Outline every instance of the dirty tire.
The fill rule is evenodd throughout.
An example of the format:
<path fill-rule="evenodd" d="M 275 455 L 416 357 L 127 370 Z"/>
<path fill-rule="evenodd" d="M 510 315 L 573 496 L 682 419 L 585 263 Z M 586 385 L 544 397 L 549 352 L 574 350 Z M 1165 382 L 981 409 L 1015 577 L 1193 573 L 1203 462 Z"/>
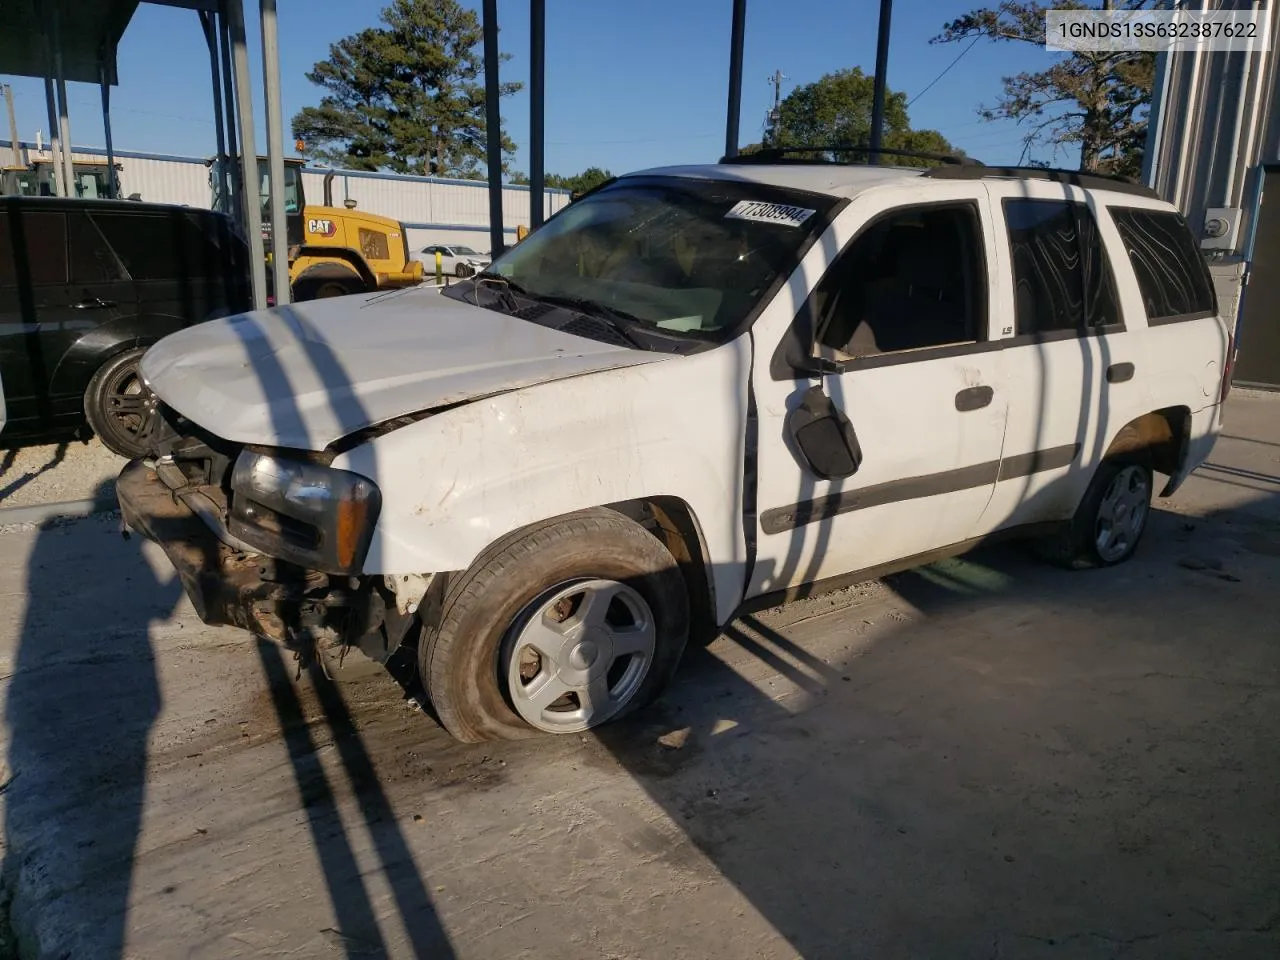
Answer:
<path fill-rule="evenodd" d="M 683 653 L 689 629 L 689 604 L 685 583 L 674 558 L 657 539 L 629 518 L 606 508 L 594 508 L 519 530 L 487 548 L 466 571 L 452 578 L 440 608 L 438 626 L 425 626 L 418 656 L 421 678 L 440 721 L 455 738 L 465 742 L 525 738 L 540 733 L 522 719 L 511 706 L 502 667 L 502 647 L 513 624 L 527 608 L 552 588 L 572 580 L 607 579 L 627 584 L 643 597 L 653 614 L 657 635 L 656 649 L 645 678 L 629 702 L 606 723 L 619 718 L 652 701 L 669 682 Z"/>
<path fill-rule="evenodd" d="M 146 348 L 144 348 L 121 353 L 105 362 L 94 375 L 86 389 L 84 407 L 86 419 L 93 432 L 110 451 L 124 458 L 134 459 L 144 456 L 148 452 L 144 442 L 139 437 L 149 413 L 144 406 L 150 395 L 142 384 L 138 367 Z"/>
<path fill-rule="evenodd" d="M 1087 569 L 1111 566 L 1127 561 L 1134 555 L 1148 522 L 1153 484 L 1152 470 L 1141 458 L 1122 454 L 1104 460 L 1098 467 L 1072 520 L 1060 533 L 1037 543 L 1037 551 L 1044 560 L 1069 569 Z M 1118 554 L 1105 555 L 1100 551 L 1098 532 L 1099 513 L 1113 486 L 1122 475 L 1126 478 L 1138 480 L 1145 485 L 1145 497 L 1141 501 L 1142 516 L 1141 527 Z"/>
<path fill-rule="evenodd" d="M 460 263 L 456 265 L 455 274 L 458 278 L 465 278 L 471 275 L 472 270 L 468 265 Z"/>

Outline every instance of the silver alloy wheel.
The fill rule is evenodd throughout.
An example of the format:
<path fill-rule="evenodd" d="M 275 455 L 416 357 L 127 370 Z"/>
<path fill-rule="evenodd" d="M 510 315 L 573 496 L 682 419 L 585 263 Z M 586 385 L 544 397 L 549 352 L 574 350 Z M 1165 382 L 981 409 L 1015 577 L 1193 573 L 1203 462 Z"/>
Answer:
<path fill-rule="evenodd" d="M 1130 465 L 1121 469 L 1110 483 L 1098 507 L 1095 523 L 1095 542 L 1098 554 L 1105 562 L 1116 562 L 1131 552 L 1143 530 L 1150 508 L 1151 491 L 1147 472 L 1141 467 Z"/>
<path fill-rule="evenodd" d="M 516 620 L 504 646 L 507 688 L 513 705 L 523 719 L 539 730 L 555 733 L 578 732 L 603 723 L 620 712 L 638 694 L 656 654 L 657 631 L 652 612 L 644 598 L 630 586 L 613 580 L 581 580 L 556 585 L 527 606 Z"/>

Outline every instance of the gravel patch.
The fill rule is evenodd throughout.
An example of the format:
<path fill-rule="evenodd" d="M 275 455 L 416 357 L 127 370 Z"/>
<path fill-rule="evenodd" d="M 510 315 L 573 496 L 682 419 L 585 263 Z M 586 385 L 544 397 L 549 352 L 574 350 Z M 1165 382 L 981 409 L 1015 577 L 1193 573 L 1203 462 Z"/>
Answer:
<path fill-rule="evenodd" d="M 109 451 L 96 438 L 86 443 L 74 441 L 0 451 L 0 509 L 40 504 L 114 497 L 114 482 L 125 461 Z"/>

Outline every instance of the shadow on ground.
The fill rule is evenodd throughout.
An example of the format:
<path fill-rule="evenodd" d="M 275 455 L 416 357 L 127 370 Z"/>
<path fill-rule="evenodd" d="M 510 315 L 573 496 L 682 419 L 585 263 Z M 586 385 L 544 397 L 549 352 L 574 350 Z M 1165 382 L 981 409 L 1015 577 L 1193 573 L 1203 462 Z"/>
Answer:
<path fill-rule="evenodd" d="M 176 577 L 158 578 L 140 556 L 131 553 L 127 564 L 111 573 L 135 598 L 126 617 L 105 624 L 77 601 L 77 585 L 68 575 L 99 577 L 93 551 L 56 524 L 40 531 L 28 565 L 25 615 L 7 694 L 6 717 L 10 738 L 7 759 L 10 779 L 5 790 L 6 854 L 2 870 L 7 891 L 22 888 L 33 893 L 32 914 L 65 891 L 91 885 L 102 908 L 95 936 L 102 957 L 122 956 L 133 861 L 146 795 L 148 735 L 162 704 L 149 635 L 151 624 L 170 617 L 182 593 Z M 57 955 L 56 944 L 37 942 L 17 917 L 18 933 L 32 956 Z M 75 851 L 72 858 L 50 862 L 45 858 L 53 848 Z M 96 494 L 109 497 L 108 484 Z"/>
<path fill-rule="evenodd" d="M 7 449 L 0 463 L 0 480 L 5 482 L 0 488 L 0 507 L 12 495 L 42 475 L 57 468 L 66 458 L 68 443 L 63 442 L 58 444 L 49 460 L 34 471 L 25 471 L 22 475 L 9 479 L 9 475 L 14 467 L 20 450 L 14 448 Z M 101 488 L 97 494 L 103 495 Z"/>
<path fill-rule="evenodd" d="M 652 713 L 598 735 L 611 753 L 765 919 L 805 957 L 1276 956 L 1280 945 L 1280 798 L 1273 787 L 1280 776 L 1280 648 L 1278 529 L 1261 529 L 1255 507 L 1196 521 L 1156 512 L 1140 558 L 1118 569 L 1072 574 L 1038 566 L 1018 547 L 995 548 L 891 578 L 886 583 L 919 614 L 886 630 L 839 612 L 778 628 L 760 617 L 743 617 L 706 651 L 695 651 L 670 695 Z M 746 679 L 761 661 L 790 681 L 791 697 Z M 805 651 L 825 631 L 825 646 L 848 650 L 827 662 Z M 1260 535 L 1272 545 L 1270 553 L 1247 546 Z"/>

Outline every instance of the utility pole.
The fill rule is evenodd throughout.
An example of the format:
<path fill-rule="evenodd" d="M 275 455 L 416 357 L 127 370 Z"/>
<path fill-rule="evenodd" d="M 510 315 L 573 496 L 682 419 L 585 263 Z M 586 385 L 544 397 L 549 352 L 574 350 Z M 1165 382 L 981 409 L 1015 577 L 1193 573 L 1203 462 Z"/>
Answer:
<path fill-rule="evenodd" d="M 766 124 L 765 142 L 769 145 L 776 144 L 779 136 L 781 119 L 780 114 L 781 86 L 783 81 L 789 79 L 779 68 L 767 81 L 774 87 L 774 99 L 773 106 L 767 115 Z"/>

